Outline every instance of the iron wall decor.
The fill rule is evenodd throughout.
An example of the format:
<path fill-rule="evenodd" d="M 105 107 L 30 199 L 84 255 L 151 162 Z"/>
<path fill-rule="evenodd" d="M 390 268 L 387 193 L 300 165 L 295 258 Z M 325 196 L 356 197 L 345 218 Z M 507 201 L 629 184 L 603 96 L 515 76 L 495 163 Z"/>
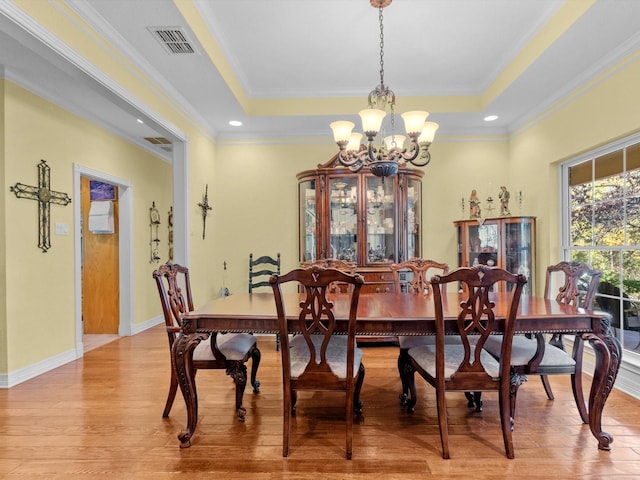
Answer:
<path fill-rule="evenodd" d="M 50 183 L 50 169 L 45 160 L 41 160 L 38 166 L 38 185 L 34 186 L 26 185 L 19 182 L 10 187 L 10 191 L 14 193 L 17 198 L 26 198 L 38 201 L 39 227 L 39 241 L 38 246 L 45 253 L 51 248 L 50 237 L 50 205 L 54 204 L 66 206 L 71 202 L 71 198 L 65 193 L 51 190 Z"/>

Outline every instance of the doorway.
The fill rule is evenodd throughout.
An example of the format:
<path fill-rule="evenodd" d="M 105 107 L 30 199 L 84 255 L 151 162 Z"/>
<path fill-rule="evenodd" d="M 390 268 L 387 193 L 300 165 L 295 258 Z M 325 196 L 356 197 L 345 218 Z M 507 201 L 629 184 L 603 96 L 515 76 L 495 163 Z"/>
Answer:
<path fill-rule="evenodd" d="M 88 351 L 110 342 L 118 338 L 119 318 L 118 251 L 119 247 L 117 186 L 109 183 L 91 179 L 87 177 L 81 177 L 81 192 L 82 288 L 83 294 L 82 299 L 83 351 Z"/>
<path fill-rule="evenodd" d="M 76 346 L 77 356 L 81 357 L 85 351 L 122 336 L 131 334 L 132 303 L 131 292 L 132 267 L 131 262 L 132 240 L 132 185 L 127 181 L 84 167 L 74 165 L 74 197 L 79 200 L 74 202 L 75 234 L 76 328 Z M 112 186 L 114 194 L 113 207 L 113 234 L 90 233 L 88 215 L 91 208 L 90 183 L 94 181 Z M 86 329 L 89 336 L 86 347 L 83 341 Z"/>

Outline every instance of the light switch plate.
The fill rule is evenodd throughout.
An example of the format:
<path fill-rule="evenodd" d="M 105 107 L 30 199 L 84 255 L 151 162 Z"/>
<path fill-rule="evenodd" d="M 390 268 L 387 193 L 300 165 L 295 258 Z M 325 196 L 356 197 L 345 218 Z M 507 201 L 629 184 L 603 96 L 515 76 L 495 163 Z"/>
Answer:
<path fill-rule="evenodd" d="M 58 235 L 67 235 L 69 234 L 68 225 L 65 223 L 55 223 L 55 234 Z"/>

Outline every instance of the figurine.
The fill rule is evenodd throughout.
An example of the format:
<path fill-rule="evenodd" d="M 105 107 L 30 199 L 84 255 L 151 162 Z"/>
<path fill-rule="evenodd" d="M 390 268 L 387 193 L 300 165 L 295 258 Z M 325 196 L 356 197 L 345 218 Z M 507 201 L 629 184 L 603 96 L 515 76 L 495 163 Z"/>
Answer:
<path fill-rule="evenodd" d="M 475 189 L 473 189 L 470 196 L 469 201 L 469 211 L 470 219 L 476 219 L 481 217 L 480 202 Z"/>
<path fill-rule="evenodd" d="M 505 186 L 501 186 L 501 190 L 499 194 L 500 203 L 501 211 L 501 216 L 507 216 L 511 215 L 509 208 L 509 204 L 510 194 Z"/>

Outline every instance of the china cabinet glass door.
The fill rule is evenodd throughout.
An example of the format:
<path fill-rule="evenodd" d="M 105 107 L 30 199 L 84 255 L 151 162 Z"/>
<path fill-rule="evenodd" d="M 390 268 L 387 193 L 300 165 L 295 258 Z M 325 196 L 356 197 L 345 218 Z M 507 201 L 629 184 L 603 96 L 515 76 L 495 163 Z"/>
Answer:
<path fill-rule="evenodd" d="M 532 222 L 519 222 L 517 223 L 505 223 L 505 269 L 513 273 L 523 274 L 528 279 L 528 283 L 524 285 L 523 294 L 527 294 L 531 293 L 531 281 L 532 259 L 531 246 L 533 242 Z M 514 286 L 510 285 L 509 290 Z"/>
<path fill-rule="evenodd" d="M 366 199 L 365 203 L 366 213 L 366 263 L 384 263 L 393 262 L 397 255 L 396 235 L 395 228 L 396 224 L 394 194 L 394 181 L 385 181 L 381 178 L 373 176 L 366 178 Z"/>
<path fill-rule="evenodd" d="M 299 183 L 299 212 L 300 216 L 299 220 L 300 232 L 300 258 L 304 261 L 313 261 L 317 260 L 316 255 L 317 250 L 318 234 L 317 230 L 318 228 L 315 180 L 307 180 Z"/>
<path fill-rule="evenodd" d="M 421 207 L 422 203 L 421 196 L 421 180 L 409 179 L 407 183 L 407 226 L 407 253 L 401 260 L 407 260 L 411 258 L 419 258 L 421 255 L 420 223 L 422 218 L 422 212 Z"/>
<path fill-rule="evenodd" d="M 494 266 L 498 265 L 499 235 L 499 226 L 494 223 L 486 223 L 482 225 L 475 225 L 469 226 L 469 243 L 468 247 L 469 251 L 469 264 L 472 265 L 482 264 L 490 266 Z"/>
<path fill-rule="evenodd" d="M 357 263 L 358 256 L 357 245 L 357 190 L 358 176 L 344 176 L 329 178 L 329 190 L 330 194 L 329 203 L 330 251 L 328 257 Z"/>

